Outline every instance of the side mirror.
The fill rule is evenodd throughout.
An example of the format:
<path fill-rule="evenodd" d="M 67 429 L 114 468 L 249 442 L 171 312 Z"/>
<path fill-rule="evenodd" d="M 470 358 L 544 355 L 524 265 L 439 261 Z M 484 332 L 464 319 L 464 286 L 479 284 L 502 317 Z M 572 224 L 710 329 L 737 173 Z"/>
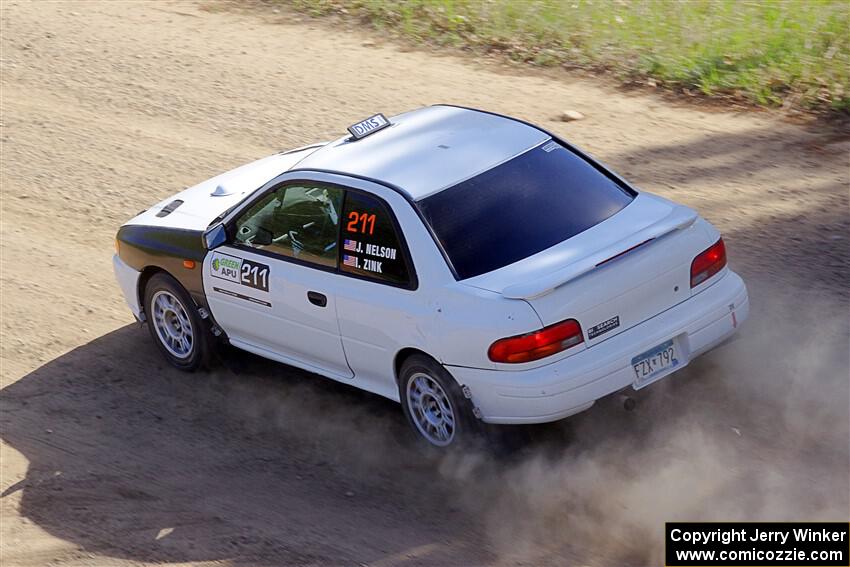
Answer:
<path fill-rule="evenodd" d="M 203 235 L 203 239 L 204 247 L 208 250 L 212 250 L 224 244 L 227 240 L 227 235 L 225 225 L 220 223 L 206 230 Z"/>

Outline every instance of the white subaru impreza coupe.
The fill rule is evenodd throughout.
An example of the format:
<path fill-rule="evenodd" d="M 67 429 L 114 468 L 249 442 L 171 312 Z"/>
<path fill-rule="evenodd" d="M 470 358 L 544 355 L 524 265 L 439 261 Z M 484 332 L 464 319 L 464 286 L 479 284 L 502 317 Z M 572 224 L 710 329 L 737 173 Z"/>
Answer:
<path fill-rule="evenodd" d="M 724 243 L 717 230 L 691 209 L 636 189 L 578 149 L 533 124 L 487 112 L 439 104 L 388 118 L 378 114 L 348 128 L 350 134 L 336 141 L 283 152 L 237 168 L 169 197 L 126 223 L 118 232 L 114 270 L 132 314 L 147 324 L 154 341 L 171 364 L 187 371 L 203 366 L 215 345 L 221 342 L 399 401 L 414 431 L 431 445 L 446 448 L 470 435 L 478 420 L 501 424 L 554 422 L 588 408 L 599 398 L 625 388 L 640 389 L 681 368 L 734 333 L 748 315 L 748 294 L 742 279 L 727 267 Z"/>

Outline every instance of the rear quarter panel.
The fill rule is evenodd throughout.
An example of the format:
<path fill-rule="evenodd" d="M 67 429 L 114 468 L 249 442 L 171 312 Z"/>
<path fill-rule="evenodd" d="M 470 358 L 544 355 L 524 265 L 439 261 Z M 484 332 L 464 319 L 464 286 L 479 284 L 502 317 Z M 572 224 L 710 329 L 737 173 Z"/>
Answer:
<path fill-rule="evenodd" d="M 434 343 L 436 352 L 440 352 L 440 361 L 447 365 L 491 369 L 508 366 L 492 362 L 488 356 L 489 346 L 498 339 L 527 333 L 540 329 L 543 325 L 530 305 L 523 300 L 505 299 L 500 294 L 461 284 L 454 284 L 443 289 L 435 300 L 436 314 Z M 522 365 L 509 365 L 514 368 Z"/>

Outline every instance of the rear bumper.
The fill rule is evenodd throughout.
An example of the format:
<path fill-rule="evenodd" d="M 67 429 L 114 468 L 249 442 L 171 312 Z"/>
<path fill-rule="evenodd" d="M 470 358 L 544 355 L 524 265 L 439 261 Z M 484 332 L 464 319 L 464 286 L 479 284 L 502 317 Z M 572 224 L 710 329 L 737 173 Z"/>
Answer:
<path fill-rule="evenodd" d="M 676 340 L 683 362 L 659 377 L 659 379 L 687 365 L 690 360 L 716 346 L 736 331 L 737 327 L 749 316 L 749 302 L 745 284 L 736 273 L 729 271 L 718 282 L 686 301 L 630 329 L 588 349 L 549 365 L 529 370 L 511 371 L 447 367 L 460 384 L 470 388 L 473 403 L 481 411 L 483 420 L 490 423 L 540 423 L 558 420 L 589 408 L 598 399 L 633 384 L 635 377 L 631 362 L 632 358 L 670 339 Z"/>
<path fill-rule="evenodd" d="M 138 296 L 138 283 L 141 273 L 128 265 L 116 254 L 113 257 L 113 266 L 116 279 L 121 289 L 127 304 L 138 321 L 141 320 L 141 313 Z"/>

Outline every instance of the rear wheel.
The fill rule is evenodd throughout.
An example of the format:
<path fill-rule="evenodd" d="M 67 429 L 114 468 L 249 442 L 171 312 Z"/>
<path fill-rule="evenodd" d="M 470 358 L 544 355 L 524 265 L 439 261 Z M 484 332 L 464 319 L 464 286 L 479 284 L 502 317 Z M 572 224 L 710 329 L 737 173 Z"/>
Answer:
<path fill-rule="evenodd" d="M 174 278 L 164 273 L 153 275 L 145 287 L 145 306 L 149 331 L 158 347 L 170 364 L 183 371 L 195 371 L 206 363 L 210 346 L 208 334 L 189 294 Z"/>
<path fill-rule="evenodd" d="M 451 375 L 437 362 L 423 355 L 414 355 L 405 360 L 401 368 L 399 379 L 400 400 L 406 418 L 419 437 L 433 447 L 442 448 L 452 447 L 469 441 L 477 428 L 470 401 L 463 396 L 461 389 Z"/>

